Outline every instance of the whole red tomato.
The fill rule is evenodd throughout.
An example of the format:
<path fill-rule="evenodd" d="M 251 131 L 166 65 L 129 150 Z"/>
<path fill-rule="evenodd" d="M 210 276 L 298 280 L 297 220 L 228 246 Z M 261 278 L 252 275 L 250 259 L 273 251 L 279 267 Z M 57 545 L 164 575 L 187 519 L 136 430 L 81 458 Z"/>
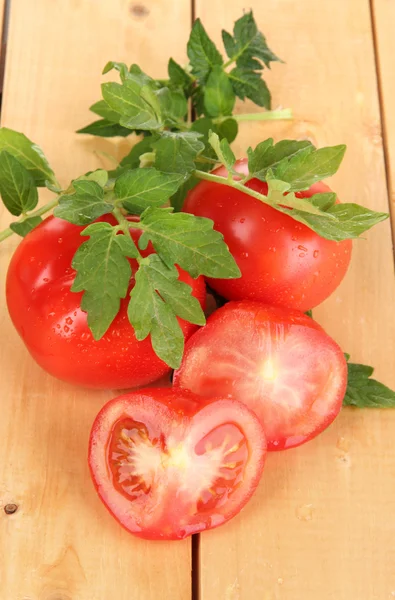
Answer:
<path fill-rule="evenodd" d="M 212 219 L 216 230 L 221 232 L 242 273 L 242 277 L 238 279 L 208 279 L 210 286 L 220 294 L 229 300 L 250 299 L 304 311 L 319 305 L 337 288 L 347 271 L 351 256 L 352 244 L 351 240 L 336 242 L 322 238 L 308 227 L 252 197 L 230 187 L 207 181 L 201 181 L 188 195 L 183 208 L 185 212 Z M 306 191 L 297 194 L 301 197 L 309 197 L 316 193 L 331 192 L 330 188 L 320 181 Z M 246 186 L 267 195 L 267 184 L 253 178 Z M 243 159 L 236 162 L 236 169 L 242 173 L 248 173 L 247 161 Z M 226 176 L 225 167 L 215 170 L 216 175 Z"/>
<path fill-rule="evenodd" d="M 55 377 L 76 384 L 90 387 L 120 389 L 144 385 L 155 381 L 171 370 L 154 352 L 149 338 L 138 342 L 127 316 L 128 295 L 121 302 L 120 311 L 106 333 L 99 341 L 95 341 L 87 325 L 87 314 L 80 309 L 82 294 L 70 291 L 76 273 L 71 267 L 72 259 L 77 249 L 87 238 L 80 235 L 84 227 L 78 227 L 58 218 L 49 217 L 23 239 L 12 258 L 8 271 L 6 289 L 8 309 L 13 323 L 32 356 L 42 368 Z M 203 306 L 205 299 L 205 286 L 203 278 L 193 279 L 179 268 L 180 280 L 190 285 L 196 298 Z M 197 326 L 179 319 L 181 327 L 186 337 L 196 330 Z M 133 236 L 139 236 L 139 232 L 133 229 Z M 131 259 L 132 268 L 138 265 Z M 112 221 L 111 217 L 100 220 Z"/>

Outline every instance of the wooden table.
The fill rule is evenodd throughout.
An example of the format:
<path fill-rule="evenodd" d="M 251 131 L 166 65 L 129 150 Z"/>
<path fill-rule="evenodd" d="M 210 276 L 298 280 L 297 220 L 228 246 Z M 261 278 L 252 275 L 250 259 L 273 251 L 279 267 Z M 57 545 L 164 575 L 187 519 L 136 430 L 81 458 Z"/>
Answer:
<path fill-rule="evenodd" d="M 205 600 L 385 600 L 395 597 L 395 411 L 344 410 L 333 426 L 315 441 L 295 450 L 269 456 L 264 479 L 249 506 L 227 526 L 202 535 L 200 542 L 148 543 L 131 537 L 110 518 L 93 491 L 85 459 L 88 434 L 94 416 L 113 392 L 90 392 L 61 383 L 44 373 L 31 359 L 11 324 L 1 295 L 1 441 L 0 506 L 15 502 L 20 507 L 13 516 L 0 512 L 0 600 L 186 600 L 190 598 Z M 388 210 L 395 186 L 395 68 L 395 2 L 384 0 L 248 0 L 174 0 L 12 0 L 9 21 L 1 125 L 21 130 L 43 147 L 62 183 L 101 163 L 94 149 L 121 153 L 131 143 L 80 137 L 72 132 L 89 122 L 88 106 L 99 97 L 100 71 L 108 59 L 137 63 L 155 76 L 164 76 L 168 55 L 183 63 L 192 16 L 201 17 L 210 34 L 219 42 L 221 26 L 230 29 L 245 7 L 253 6 L 257 20 L 275 51 L 286 60 L 286 65 L 274 65 L 267 77 L 276 105 L 292 107 L 296 118 L 291 122 L 242 124 L 236 148 L 239 152 L 267 137 L 308 137 L 317 145 L 347 143 L 348 149 L 344 164 L 334 182 L 344 201 L 358 202 L 377 210 Z M 389 220 L 355 243 L 352 266 L 343 284 L 330 300 L 314 312 L 317 318 L 355 360 L 374 365 L 378 378 L 395 387 L 395 283 L 390 224 Z M 0 246 L 1 274 L 3 278 L 17 239 L 11 238 Z M 251 106 L 239 104 L 238 110 L 251 112 Z M 7 214 L 2 215 L 3 227 L 10 221 Z"/>

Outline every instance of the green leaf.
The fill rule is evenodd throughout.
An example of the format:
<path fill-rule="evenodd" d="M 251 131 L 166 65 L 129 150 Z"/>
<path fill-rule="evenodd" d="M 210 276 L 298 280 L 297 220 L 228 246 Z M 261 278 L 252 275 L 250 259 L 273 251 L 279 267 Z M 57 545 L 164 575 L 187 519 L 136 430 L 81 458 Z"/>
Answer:
<path fill-rule="evenodd" d="M 222 123 L 217 124 L 216 128 L 211 129 L 219 135 L 220 139 L 226 138 L 230 144 L 233 142 L 237 136 L 238 130 L 238 124 L 236 120 L 232 118 L 228 118 L 221 122 Z"/>
<path fill-rule="evenodd" d="M 122 80 L 126 79 L 128 75 L 128 68 L 126 64 L 124 63 L 109 61 L 109 63 L 108 61 L 103 69 L 102 74 L 106 74 L 112 70 L 114 69 L 118 71 Z"/>
<path fill-rule="evenodd" d="M 140 167 L 140 156 L 151 150 L 153 141 L 158 138 L 148 135 L 133 146 L 128 155 L 127 155 L 121 160 L 120 165 L 123 167 L 128 167 L 132 169 Z"/>
<path fill-rule="evenodd" d="M 96 114 L 104 119 L 113 123 L 118 123 L 120 118 L 120 114 L 111 109 L 104 100 L 100 100 L 94 104 L 88 109 L 92 112 Z"/>
<path fill-rule="evenodd" d="M 164 87 L 156 92 L 157 97 L 159 101 L 161 112 L 165 121 L 166 125 L 176 124 L 180 121 L 183 120 L 187 113 L 188 109 L 187 101 L 183 92 L 176 90 L 171 90 L 166 87 Z"/>
<path fill-rule="evenodd" d="M 170 58 L 168 64 L 168 73 L 170 80 L 170 85 L 173 87 L 180 88 L 184 90 L 190 90 L 191 85 L 193 81 L 191 77 L 174 59 Z"/>
<path fill-rule="evenodd" d="M 213 148 L 222 164 L 227 168 L 228 172 L 233 172 L 233 167 L 236 161 L 236 158 L 228 142 L 225 138 L 220 141 L 219 136 L 215 133 L 211 133 L 209 136 L 209 142 Z"/>
<path fill-rule="evenodd" d="M 54 173 L 48 163 L 40 147 L 33 143 L 23 134 L 7 128 L 3 127 L 0 130 L 0 151 L 5 150 L 16 158 L 32 175 L 36 185 L 42 188 L 47 180 L 52 183 L 56 183 Z"/>
<path fill-rule="evenodd" d="M 171 195 L 174 194 L 183 181 L 183 176 L 176 173 L 163 173 L 152 167 L 142 169 L 140 168 L 127 171 L 120 176 L 116 181 L 114 190 L 117 199 L 121 201 L 125 209 L 130 213 L 135 214 L 139 214 L 145 210 L 148 206 L 160 206 L 167 202 Z"/>
<path fill-rule="evenodd" d="M 113 137 L 126 137 L 132 133 L 130 128 L 126 128 L 122 126 L 117 123 L 112 122 L 106 119 L 100 119 L 76 131 L 76 133 L 83 134 L 87 134 L 106 138 Z"/>
<path fill-rule="evenodd" d="M 149 130 L 159 129 L 162 125 L 160 117 L 158 114 L 158 102 L 153 91 L 147 85 L 143 86 L 132 79 L 127 79 L 121 84 L 111 82 L 102 84 L 102 91 L 103 97 L 107 104 L 115 111 L 121 115 L 119 124 L 130 129 Z"/>
<path fill-rule="evenodd" d="M 128 316 L 138 340 L 143 340 L 150 334 L 153 348 L 156 354 L 173 369 L 180 366 L 184 349 L 184 336 L 175 314 L 171 307 L 157 292 L 157 285 L 154 279 L 155 275 L 151 266 L 151 257 L 143 261 L 135 277 L 135 285 L 132 290 L 128 311 Z M 166 287 L 171 287 L 170 280 Z"/>
<path fill-rule="evenodd" d="M 198 77 L 198 79 L 204 81 L 207 77 L 214 66 L 223 64 L 223 59 L 215 45 L 208 36 L 200 20 L 201 19 L 196 19 L 193 25 L 189 40 L 187 46 L 187 52 L 192 68 L 192 73 Z"/>
<path fill-rule="evenodd" d="M 186 175 L 195 169 L 195 165 L 194 161 L 204 148 L 204 144 L 200 139 L 200 134 L 193 132 L 162 132 L 161 137 L 151 145 L 156 152 L 155 167 L 162 172 L 179 173 Z"/>
<path fill-rule="evenodd" d="M 97 170 L 87 173 L 74 180 L 74 182 L 79 181 L 92 181 L 97 183 L 100 187 L 104 188 L 108 181 L 108 172 L 103 169 L 97 169 Z"/>
<path fill-rule="evenodd" d="M 322 211 L 319 206 L 314 203 L 311 198 L 301 198 L 296 196 L 294 192 L 288 193 L 291 184 L 289 184 L 280 180 L 272 179 L 268 179 L 268 193 L 267 197 L 271 204 L 277 208 L 278 205 L 284 206 L 314 215 L 319 215 L 323 218 L 330 219 L 334 219 L 331 213 Z M 334 194 L 330 196 L 336 197 Z"/>
<path fill-rule="evenodd" d="M 223 30 L 222 35 L 226 51 L 231 61 L 235 61 L 237 66 L 241 68 L 253 70 L 258 70 L 263 68 L 262 61 L 266 67 L 270 67 L 270 62 L 281 60 L 268 48 L 264 35 L 258 30 L 252 11 L 248 12 L 235 22 L 233 33 L 233 40 L 231 41 L 232 36 Z"/>
<path fill-rule="evenodd" d="M 204 90 L 204 103 L 205 111 L 208 116 L 215 117 L 231 115 L 235 102 L 235 95 L 233 91 L 232 85 L 227 74 L 223 70 L 222 66 L 214 66 L 207 80 Z"/>
<path fill-rule="evenodd" d="M 170 201 L 171 206 L 174 208 L 174 212 L 181 212 L 186 197 L 191 189 L 193 189 L 200 181 L 199 179 L 192 175 L 181 185 L 175 193 L 171 196 Z"/>
<path fill-rule="evenodd" d="M 78 249 L 72 261 L 72 267 L 78 272 L 71 290 L 75 292 L 85 291 L 80 306 L 88 315 L 88 323 L 95 340 L 100 339 L 108 329 L 120 309 L 120 300 L 126 296 L 132 272 L 128 257 L 135 258 L 139 255 L 131 237 L 119 233 L 119 227 L 104 222 L 94 223 L 83 230 L 82 235 L 89 236 L 89 240 L 83 243 Z"/>
<path fill-rule="evenodd" d="M 59 204 L 54 210 L 54 215 L 76 225 L 87 225 L 102 215 L 111 213 L 114 208 L 113 204 L 105 201 L 103 188 L 95 181 L 91 180 L 74 180 L 73 185 L 75 193 L 61 196 L 59 200 Z"/>
<path fill-rule="evenodd" d="M 271 94 L 265 82 L 261 77 L 260 73 L 255 72 L 251 70 L 247 70 L 236 67 L 228 74 L 235 94 L 242 100 L 246 98 L 250 99 L 257 105 L 270 110 L 271 106 Z"/>
<path fill-rule="evenodd" d="M 311 318 L 313 318 L 313 314 L 312 309 L 310 309 L 306 311 L 305 314 Z"/>
<path fill-rule="evenodd" d="M 209 277 L 224 278 L 240 277 L 240 272 L 221 234 L 213 229 L 213 222 L 209 219 L 204 218 L 185 213 L 173 213 L 171 209 L 154 209 L 148 208 L 141 216 L 143 234 L 140 239 L 140 247 L 144 248 L 150 239 L 155 249 L 163 261 L 169 266 L 176 264 L 190 273 L 193 278 L 201 274 Z"/>
<path fill-rule="evenodd" d="M 309 141 L 283 140 L 273 146 L 273 139 L 270 138 L 256 145 L 255 151 L 250 148 L 247 151 L 248 159 L 249 177 L 255 177 L 265 182 L 270 168 L 276 174 L 276 179 L 282 179 L 277 174 L 276 168 L 283 161 L 287 161 L 296 156 L 301 152 L 307 149 L 311 152 L 315 149 Z"/>
<path fill-rule="evenodd" d="M 16 216 L 34 209 L 38 201 L 38 194 L 32 174 L 11 154 L 4 150 L 0 152 L 0 192 L 3 202 L 10 213 Z"/>
<path fill-rule="evenodd" d="M 348 363 L 348 383 L 345 397 L 343 401 L 343 406 L 354 406 L 360 408 L 395 408 L 395 392 L 383 384 L 375 380 L 370 378 L 374 371 L 373 367 L 359 364 Z"/>
<path fill-rule="evenodd" d="M 42 222 L 42 218 L 39 216 L 34 216 L 24 219 L 23 221 L 11 223 L 9 228 L 18 235 L 24 237 L 32 230 L 38 225 Z"/>
<path fill-rule="evenodd" d="M 342 161 L 346 148 L 345 144 L 340 146 L 327 147 L 316 150 L 311 147 L 306 148 L 292 157 L 282 161 L 272 170 L 276 178 L 291 184 L 290 191 L 299 191 L 307 189 L 314 183 L 331 176 L 336 173 Z"/>

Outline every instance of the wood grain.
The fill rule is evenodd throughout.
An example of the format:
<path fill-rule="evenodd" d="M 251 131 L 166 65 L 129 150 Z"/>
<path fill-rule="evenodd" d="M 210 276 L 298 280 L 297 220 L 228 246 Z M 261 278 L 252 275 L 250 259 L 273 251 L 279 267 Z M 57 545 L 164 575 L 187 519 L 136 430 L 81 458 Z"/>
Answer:
<path fill-rule="evenodd" d="M 208 600 L 383 600 L 395 596 L 394 560 L 395 556 L 393 540 L 395 529 L 393 506 L 395 462 L 393 443 L 395 413 L 390 411 L 356 411 L 349 409 L 344 411 L 333 426 L 319 438 L 302 448 L 269 456 L 265 474 L 257 494 L 242 514 L 226 527 L 201 535 L 201 599 Z M 343 165 L 333 181 L 333 187 L 344 201 L 360 203 L 377 210 L 388 210 L 379 107 L 369 4 L 367 0 L 336 0 L 329 2 L 279 0 L 249 3 L 272 48 L 286 61 L 286 65 L 273 65 L 266 78 L 273 93 L 273 105 L 291 107 L 296 115 L 293 122 L 243 124 L 235 149 L 241 154 L 246 148 L 270 136 L 281 138 L 308 138 L 318 145 L 346 143 L 349 148 Z M 315 311 L 315 316 L 354 359 L 375 366 L 377 377 L 394 387 L 395 318 L 395 286 L 390 227 L 388 220 L 366 235 L 367 240 L 355 241 L 352 265 L 346 279 L 330 300 Z M 246 6 L 243 0 L 196 0 L 196 15 L 201 17 L 210 34 L 220 43 L 219 28 L 229 29 Z M 252 112 L 253 107 L 247 104 L 238 106 L 240 111 Z"/>
<path fill-rule="evenodd" d="M 0 349 L 2 414 L 0 421 L 2 448 L 0 463 L 0 589 L 0 597 L 5 600 L 151 600 L 184 600 L 190 597 L 190 541 L 171 544 L 140 541 L 123 531 L 108 514 L 97 498 L 89 477 L 86 459 L 89 430 L 94 417 L 100 408 L 115 392 L 91 392 L 59 382 L 44 373 L 31 359 L 10 323 L 2 293 L 0 319 L 3 342 Z M 189 1 L 169 3 L 165 0 L 153 0 L 145 4 L 113 0 L 18 0 L 12 3 L 7 59 L 2 124 L 23 131 L 44 149 L 61 182 L 65 185 L 71 178 L 100 165 L 93 151 L 97 147 L 115 153 L 119 151 L 114 142 L 104 140 L 99 144 L 94 139 L 75 135 L 73 131 L 93 120 L 86 108 L 99 98 L 102 68 L 108 59 L 134 61 L 157 75 L 164 74 L 168 55 L 183 61 L 190 20 Z M 11 238 L 0 246 L 2 286 L 10 255 L 18 240 Z M 7 516 L 2 508 L 10 502 L 19 506 L 15 514 Z M 9 215 L 3 214 L 1 218 L 3 228 L 9 223 Z M 168 33 L 177 22 L 177 37 Z"/>
<path fill-rule="evenodd" d="M 393 29 L 395 22 L 395 4 L 390 0 L 372 0 L 372 6 L 373 26 L 374 30 L 377 56 L 378 75 L 381 97 L 382 123 L 387 161 L 387 171 L 393 228 L 393 238 L 395 244 L 395 112 L 393 109 L 393 100 L 395 93 L 395 74 L 394 65 L 395 39 L 393 33 Z"/>

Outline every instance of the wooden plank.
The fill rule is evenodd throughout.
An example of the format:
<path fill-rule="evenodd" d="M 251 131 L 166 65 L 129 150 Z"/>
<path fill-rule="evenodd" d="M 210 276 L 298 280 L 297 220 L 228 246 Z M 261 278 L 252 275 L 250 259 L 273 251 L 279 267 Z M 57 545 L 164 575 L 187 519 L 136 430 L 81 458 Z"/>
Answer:
<path fill-rule="evenodd" d="M 201 597 L 205 600 L 333 600 L 377 600 L 395 596 L 394 562 L 395 556 L 393 541 L 395 530 L 394 512 L 390 500 L 395 492 L 391 476 L 395 469 L 393 439 L 395 412 L 348 410 L 344 411 L 332 427 L 316 440 L 298 449 L 269 456 L 263 480 L 255 497 L 246 509 L 227 526 L 201 536 Z M 236 148 L 239 152 L 272 135 L 277 139 L 308 137 L 318 145 L 347 143 L 348 150 L 344 164 L 332 184 L 344 201 L 361 203 L 377 210 L 388 209 L 370 15 L 368 0 L 336 0 L 329 2 L 278 0 L 249 2 L 271 46 L 288 64 L 273 66 L 266 78 L 274 96 L 274 105 L 292 107 L 296 119 L 292 122 L 242 124 Z M 394 318 L 395 294 L 390 229 L 389 221 L 366 235 L 367 241 L 355 241 L 352 265 L 345 281 L 331 299 L 314 312 L 316 317 L 354 359 L 375 366 L 380 379 L 394 386 L 395 323 Z M 202 19 L 210 34 L 220 43 L 219 27 L 231 29 L 234 20 L 240 16 L 245 5 L 244 0 L 196 0 L 196 15 Z M 251 112 L 252 107 L 246 103 L 239 110 Z"/>
<path fill-rule="evenodd" d="M 106 400 L 116 394 L 112 392 L 91 392 L 61 383 L 46 375 L 30 358 L 10 323 L 2 296 L 0 319 L 3 342 L 0 349 L 2 414 L 0 421 L 2 445 L 0 472 L 0 502 L 1 506 L 0 563 L 1 598 L 12 600 L 101 600 L 112 598 L 123 600 L 154 600 L 158 598 L 184 600 L 190 597 L 190 541 L 173 544 L 140 541 L 123 531 L 109 515 L 96 496 L 89 478 L 86 460 L 88 435 L 93 418 Z M 98 144 L 96 140 L 75 135 L 73 131 L 94 119 L 87 109 L 100 95 L 101 68 L 110 59 L 136 62 L 156 75 L 164 75 L 168 55 L 183 61 L 190 23 L 190 0 L 169 3 L 165 0 L 156 0 L 143 5 L 122 0 L 82 0 L 66 2 L 62 0 L 20 0 L 12 3 L 2 124 L 23 131 L 44 149 L 63 185 L 74 176 L 98 166 L 98 158 L 91 152 L 96 148 L 116 152 L 116 143 L 105 140 Z M 3 281 L 11 253 L 18 240 L 11 238 L 0 247 L 1 275 Z M 2 508 L 8 503 L 16 503 L 19 507 L 15 514 L 7 516 Z M 2 228 L 9 223 L 9 215 L 2 214 Z M 177 36 L 169 33 L 177 22 Z"/>
<path fill-rule="evenodd" d="M 387 161 L 387 173 L 391 206 L 393 229 L 393 235 L 395 241 L 395 116 L 393 108 L 393 99 L 395 92 L 395 72 L 393 66 L 393 60 L 395 49 L 395 41 L 393 33 L 393 26 L 395 22 L 395 4 L 389 0 L 372 0 L 373 23 L 378 63 L 378 74 L 381 96 L 381 107 L 383 120 L 382 125 L 383 129 L 385 149 Z"/>
<path fill-rule="evenodd" d="M 0 0 L 0 95 L 2 92 L 3 84 L 4 68 L 5 58 L 6 42 L 4 32 L 5 34 L 4 27 L 4 23 L 6 7 L 6 0 Z"/>

